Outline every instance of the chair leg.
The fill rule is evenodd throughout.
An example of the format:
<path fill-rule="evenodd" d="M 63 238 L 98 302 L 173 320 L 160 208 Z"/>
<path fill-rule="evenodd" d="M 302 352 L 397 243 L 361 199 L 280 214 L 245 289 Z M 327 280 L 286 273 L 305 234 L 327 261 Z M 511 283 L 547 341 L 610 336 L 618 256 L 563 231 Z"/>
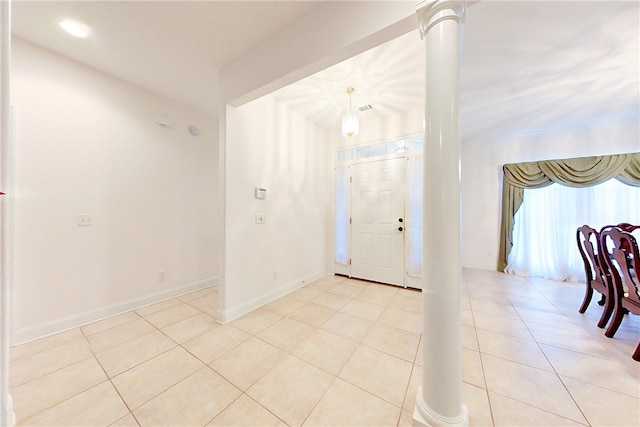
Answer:
<path fill-rule="evenodd" d="M 640 343 L 639 343 L 632 357 L 633 357 L 633 359 L 640 362 Z"/>
<path fill-rule="evenodd" d="M 606 298 L 604 309 L 600 319 L 597 325 L 600 328 L 604 328 L 607 324 L 614 310 L 614 298 Z"/>
<path fill-rule="evenodd" d="M 614 313 L 614 316 L 605 333 L 605 336 L 611 338 L 614 336 L 618 329 L 624 316 L 624 310 L 620 303 L 616 301 Z"/>
<path fill-rule="evenodd" d="M 605 305 L 606 301 L 606 296 L 603 294 L 602 294 L 600 299 L 597 303 L 598 305 L 603 306 Z"/>
<path fill-rule="evenodd" d="M 582 303 L 579 309 L 579 313 L 584 313 L 586 310 L 592 298 L 593 293 L 593 289 L 589 283 L 586 286 L 585 295 Z"/>

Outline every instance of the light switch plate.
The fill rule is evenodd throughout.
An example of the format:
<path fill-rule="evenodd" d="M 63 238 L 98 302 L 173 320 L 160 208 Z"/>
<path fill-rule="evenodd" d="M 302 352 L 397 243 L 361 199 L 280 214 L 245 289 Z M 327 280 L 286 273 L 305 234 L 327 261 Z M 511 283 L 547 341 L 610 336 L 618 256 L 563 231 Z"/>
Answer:
<path fill-rule="evenodd" d="M 89 214 L 78 214 L 77 217 L 77 226 L 92 226 L 92 216 Z"/>

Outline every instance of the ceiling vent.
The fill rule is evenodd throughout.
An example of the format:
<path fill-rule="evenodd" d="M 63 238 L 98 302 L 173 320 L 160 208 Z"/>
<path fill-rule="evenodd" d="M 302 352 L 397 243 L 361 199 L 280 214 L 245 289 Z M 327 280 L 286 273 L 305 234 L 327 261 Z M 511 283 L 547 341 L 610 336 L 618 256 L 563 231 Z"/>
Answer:
<path fill-rule="evenodd" d="M 367 105 L 363 105 L 358 107 L 359 112 L 360 111 L 364 111 L 371 110 L 373 108 L 372 105 L 368 104 Z"/>

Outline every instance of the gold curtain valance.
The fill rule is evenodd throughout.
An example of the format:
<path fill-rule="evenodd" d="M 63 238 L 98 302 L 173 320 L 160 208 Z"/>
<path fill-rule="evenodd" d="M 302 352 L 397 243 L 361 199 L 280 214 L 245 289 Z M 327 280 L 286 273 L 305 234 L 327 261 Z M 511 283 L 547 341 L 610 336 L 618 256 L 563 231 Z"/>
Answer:
<path fill-rule="evenodd" d="M 542 188 L 555 183 L 575 187 L 593 186 L 614 178 L 628 185 L 640 186 L 640 153 L 629 153 L 616 155 L 600 156 L 510 164 L 503 165 L 502 214 L 498 270 L 503 271 L 507 265 L 507 259 L 513 245 L 512 237 L 514 222 L 513 218 L 523 201 L 524 189 Z"/>

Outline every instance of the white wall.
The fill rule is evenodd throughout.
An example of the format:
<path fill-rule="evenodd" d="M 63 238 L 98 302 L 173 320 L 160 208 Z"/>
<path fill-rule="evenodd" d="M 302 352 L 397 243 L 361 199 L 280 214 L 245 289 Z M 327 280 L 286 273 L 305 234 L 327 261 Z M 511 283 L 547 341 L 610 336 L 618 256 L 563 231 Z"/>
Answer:
<path fill-rule="evenodd" d="M 638 122 L 629 121 L 605 126 L 564 133 L 540 135 L 532 137 L 495 141 L 463 141 L 462 150 L 462 190 L 463 196 L 462 221 L 463 225 L 462 238 L 463 266 L 493 270 L 497 269 L 497 265 L 502 189 L 502 164 L 511 163 L 633 152 L 640 152 L 640 134 Z"/>
<path fill-rule="evenodd" d="M 226 107 L 226 186 L 224 291 L 218 318 L 221 322 L 227 322 L 267 302 L 327 273 L 328 267 L 331 182 L 329 156 L 331 149 L 326 133 L 301 116 L 281 106 L 269 95 L 238 108 Z M 255 199 L 255 187 L 267 188 L 267 199 Z M 266 215 L 266 224 L 255 224 L 255 217 L 258 213 Z"/>
<path fill-rule="evenodd" d="M 215 224 L 218 218 L 216 194 L 217 124 L 213 118 L 17 39 L 13 47 L 12 82 L 12 101 L 17 113 L 16 158 L 16 188 L 14 240 L 14 342 L 18 343 L 213 283 L 217 277 Z M 153 122 L 156 115 L 171 118 L 175 127 L 166 130 Z M 92 227 L 77 227 L 76 214 L 92 214 Z M 201 130 L 200 137 L 192 137 L 186 129 L 194 124 Z M 166 275 L 165 281 L 158 280 L 161 269 Z"/>

